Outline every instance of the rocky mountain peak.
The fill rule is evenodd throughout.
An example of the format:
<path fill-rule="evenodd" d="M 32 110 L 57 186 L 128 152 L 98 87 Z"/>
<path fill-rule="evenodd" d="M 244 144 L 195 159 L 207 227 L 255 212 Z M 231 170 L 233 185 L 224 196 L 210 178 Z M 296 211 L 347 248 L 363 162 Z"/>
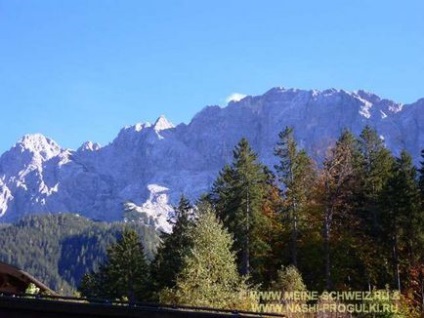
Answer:
<path fill-rule="evenodd" d="M 161 115 L 155 122 L 153 125 L 154 130 L 157 132 L 173 128 L 175 128 L 175 126 L 169 121 L 168 121 L 164 115 Z"/>
<path fill-rule="evenodd" d="M 92 141 L 85 141 L 77 150 L 77 152 L 95 151 L 99 150 L 101 148 L 100 144 L 91 142 Z"/>
<path fill-rule="evenodd" d="M 45 161 L 55 156 L 61 152 L 60 146 L 53 140 L 48 138 L 41 134 L 37 133 L 38 134 L 30 134 L 24 135 L 21 139 L 15 146 L 17 148 L 28 151 L 35 154 L 39 154 Z"/>

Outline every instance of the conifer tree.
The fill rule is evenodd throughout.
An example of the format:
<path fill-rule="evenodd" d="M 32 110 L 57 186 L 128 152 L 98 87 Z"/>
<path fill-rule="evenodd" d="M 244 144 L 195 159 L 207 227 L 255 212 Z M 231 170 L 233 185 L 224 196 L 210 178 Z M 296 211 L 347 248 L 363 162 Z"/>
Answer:
<path fill-rule="evenodd" d="M 421 195 L 421 199 L 423 204 L 423 209 L 424 207 L 424 148 L 421 152 L 421 156 L 420 167 L 418 171 L 419 173 L 419 187 Z"/>
<path fill-rule="evenodd" d="M 264 262 L 264 256 L 270 251 L 270 247 L 269 243 L 263 234 L 267 232 L 267 229 L 270 225 L 271 219 L 263 213 L 262 209 L 271 183 L 272 184 L 270 172 L 259 162 L 258 158 L 249 145 L 247 140 L 243 138 L 236 147 L 233 153 L 233 161 L 231 165 L 227 165 L 220 173 L 218 178 L 215 182 L 210 196 L 219 217 L 234 237 L 234 243 L 233 250 L 237 252 L 237 259 L 239 270 L 242 275 L 251 275 L 260 282 L 261 273 L 257 270 L 260 266 L 260 263 Z"/>
<path fill-rule="evenodd" d="M 134 230 L 128 229 L 124 229 L 122 235 L 115 244 L 112 244 L 107 251 L 107 259 L 105 263 L 100 266 L 99 271 L 87 275 L 86 274 L 80 287 L 80 291 L 84 297 L 97 297 L 111 299 L 127 299 L 132 302 L 146 300 L 149 292 L 149 272 L 147 263 L 145 258 L 143 246 L 138 235 Z"/>
<path fill-rule="evenodd" d="M 314 172 L 312 161 L 304 150 L 298 150 L 297 144 L 294 138 L 293 128 L 286 127 L 285 130 L 279 133 L 279 140 L 274 150 L 274 154 L 279 158 L 279 165 L 274 165 L 279 177 L 279 181 L 284 185 L 283 194 L 290 227 L 291 237 L 291 250 L 292 264 L 297 267 L 298 253 L 298 248 L 297 248 L 299 233 L 301 231 L 302 211 L 305 207 L 314 177 Z"/>
<path fill-rule="evenodd" d="M 324 248 L 326 289 L 333 288 L 334 280 L 332 273 L 333 264 L 332 259 L 336 254 L 331 252 L 331 244 L 341 246 L 340 240 L 350 238 L 349 234 L 355 226 L 355 221 L 351 215 L 354 190 L 357 186 L 357 181 L 355 177 L 360 165 L 360 154 L 357 141 L 350 131 L 346 130 L 343 132 L 325 160 L 323 170 L 324 198 L 324 213 L 323 232 Z M 338 259 L 346 259 L 344 255 Z M 343 253 L 347 252 L 345 245 Z"/>
<path fill-rule="evenodd" d="M 103 293 L 102 295 L 101 283 L 102 279 L 100 279 L 100 273 L 90 272 L 92 273 L 85 273 L 82 278 L 79 286 L 78 289 L 81 295 L 90 298 L 104 298 Z"/>
<path fill-rule="evenodd" d="M 363 277 L 367 279 L 368 287 L 379 285 L 383 287 L 387 282 L 386 270 L 382 270 L 382 264 L 387 263 L 384 259 L 384 253 L 382 249 L 385 239 L 381 234 L 381 214 L 379 206 L 379 200 L 385 185 L 389 180 L 394 162 L 393 156 L 389 150 L 385 148 L 383 140 L 378 136 L 377 131 L 367 125 L 362 131 L 359 137 L 359 145 L 362 156 L 362 162 L 359 173 L 360 187 L 356 191 L 354 200 L 357 219 L 360 223 L 356 235 L 358 240 L 363 242 L 362 247 L 357 249 L 357 253 L 361 259 L 362 266 L 364 269 Z M 362 275 L 359 272 L 357 276 Z"/>
<path fill-rule="evenodd" d="M 405 266 L 413 266 L 422 247 L 424 228 L 423 216 L 420 212 L 419 201 L 419 192 L 418 185 L 416 181 L 416 169 L 413 165 L 411 156 L 406 151 L 402 151 L 400 157 L 396 159 L 393 169 L 393 173 L 384 190 L 381 200 L 382 219 L 383 229 L 387 244 L 387 254 L 391 254 L 394 285 L 397 289 L 401 290 L 401 271 L 406 272 Z"/>
<path fill-rule="evenodd" d="M 151 271 L 153 287 L 153 292 L 156 294 L 166 287 L 171 288 L 175 287 L 177 275 L 181 270 L 184 257 L 190 246 L 191 241 L 188 235 L 188 231 L 191 224 L 189 213 L 193 208 L 187 198 L 183 196 L 181 196 L 178 206 L 175 210 L 175 222 L 172 233 L 162 233 L 161 238 L 161 242 L 151 266 Z"/>
<path fill-rule="evenodd" d="M 235 260 L 235 255 L 231 250 L 233 242 L 231 236 L 228 232 L 218 220 L 216 216 L 210 208 L 206 206 L 206 210 L 201 211 L 195 226 L 190 229 L 190 238 L 192 242 L 190 252 L 185 256 L 182 269 L 177 278 L 175 289 L 166 289 L 161 292 L 161 302 L 170 303 L 176 303 L 180 305 L 201 306 L 219 308 L 238 308 L 240 305 L 239 293 L 246 290 L 246 285 L 243 279 L 239 276 Z"/>
<path fill-rule="evenodd" d="M 399 200 L 403 210 L 405 225 L 404 223 L 403 239 L 405 240 L 407 256 L 407 260 L 410 265 L 414 265 L 419 260 L 421 255 L 423 255 L 421 251 L 424 241 L 423 237 L 424 233 L 424 216 L 421 210 L 420 203 L 420 193 L 419 184 L 417 181 L 417 171 L 412 161 L 411 155 L 404 150 L 398 160 L 396 172 L 397 172 L 399 188 L 403 189 L 403 191 L 399 193 Z"/>
<path fill-rule="evenodd" d="M 371 230 L 374 234 L 378 234 L 379 229 L 378 202 L 378 198 L 391 173 L 393 162 L 393 158 L 389 150 L 385 148 L 383 142 L 378 135 L 376 131 L 368 126 L 366 126 L 362 131 L 359 137 L 359 144 L 362 155 L 362 165 L 361 178 L 362 184 L 361 193 L 363 197 L 361 201 L 361 205 L 365 215 L 371 225 Z"/>

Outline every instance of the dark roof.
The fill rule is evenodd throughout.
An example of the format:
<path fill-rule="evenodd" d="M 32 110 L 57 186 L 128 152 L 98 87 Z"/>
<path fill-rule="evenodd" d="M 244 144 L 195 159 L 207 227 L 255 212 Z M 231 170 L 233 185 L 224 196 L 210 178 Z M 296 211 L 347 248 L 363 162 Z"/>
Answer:
<path fill-rule="evenodd" d="M 18 268 L 6 263 L 0 262 L 0 292 L 7 292 L 14 291 L 20 293 L 24 293 L 29 284 L 32 283 L 40 289 L 40 293 L 48 294 L 53 295 L 58 295 L 47 286 L 26 272 Z"/>

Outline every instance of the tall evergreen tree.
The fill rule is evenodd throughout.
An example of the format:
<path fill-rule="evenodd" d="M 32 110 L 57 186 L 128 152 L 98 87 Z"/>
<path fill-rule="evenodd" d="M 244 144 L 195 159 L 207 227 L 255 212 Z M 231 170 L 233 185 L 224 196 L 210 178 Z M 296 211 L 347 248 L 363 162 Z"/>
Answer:
<path fill-rule="evenodd" d="M 357 249 L 364 271 L 363 276 L 368 282 L 368 287 L 377 286 L 384 287 L 387 282 L 387 270 L 382 268 L 382 264 L 387 263 L 383 258 L 384 253 L 382 249 L 385 239 L 381 234 L 381 214 L 379 206 L 379 200 L 385 185 L 389 180 L 394 162 L 393 156 L 389 150 L 385 148 L 383 140 L 378 136 L 377 131 L 367 125 L 362 131 L 359 137 L 359 144 L 362 157 L 362 164 L 359 171 L 360 187 L 356 191 L 354 200 L 356 203 L 355 214 L 360 223 L 358 232 L 356 233 L 357 239 L 363 242 L 362 248 Z"/>
<path fill-rule="evenodd" d="M 112 299 L 121 299 L 125 298 L 131 301 L 141 301 L 146 300 L 149 292 L 149 272 L 147 263 L 145 258 L 143 246 L 138 235 L 134 230 L 124 229 L 122 235 L 115 244 L 112 244 L 107 251 L 107 259 L 105 263 L 100 266 L 99 271 L 85 275 L 81 285 L 79 289 L 83 296 L 92 297 L 98 297 Z"/>
<path fill-rule="evenodd" d="M 264 236 L 270 224 L 271 220 L 263 211 L 263 206 L 271 183 L 269 170 L 264 167 L 259 161 L 257 156 L 250 147 L 247 140 L 243 138 L 236 147 L 233 153 L 233 163 L 229 166 L 227 165 L 220 173 L 218 178 L 215 182 L 210 196 L 220 218 L 228 229 L 234 236 L 234 243 L 233 250 L 237 252 L 237 261 L 239 265 L 239 270 L 242 275 L 247 275 L 251 274 L 255 279 L 260 280 L 261 273 L 258 272 L 259 264 L 264 261 L 264 257 L 270 250 L 270 244 Z"/>
<path fill-rule="evenodd" d="M 385 148 L 383 142 L 378 135 L 376 131 L 368 126 L 366 126 L 360 134 L 359 143 L 363 161 L 362 164 L 361 179 L 362 183 L 361 194 L 363 198 L 359 200 L 363 211 L 363 215 L 370 225 L 370 231 L 376 236 L 378 236 L 380 223 L 380 219 L 378 211 L 378 198 L 392 171 L 393 158 L 389 150 Z"/>
<path fill-rule="evenodd" d="M 421 152 L 421 156 L 420 167 L 418 171 L 419 173 L 419 187 L 421 195 L 423 206 L 424 209 L 424 148 Z"/>
<path fill-rule="evenodd" d="M 391 253 L 394 284 L 397 289 L 401 290 L 401 271 L 406 272 L 405 266 L 413 266 L 417 259 L 418 254 L 422 247 L 424 230 L 423 223 L 423 216 L 420 212 L 419 201 L 419 192 L 416 175 L 416 169 L 413 164 L 411 156 L 406 151 L 402 151 L 400 157 L 396 159 L 393 169 L 392 175 L 385 188 L 381 199 L 381 203 L 383 231 L 386 238 L 388 253 Z"/>
<path fill-rule="evenodd" d="M 349 234 L 355 226 L 355 221 L 351 215 L 354 189 L 357 187 L 356 173 L 359 168 L 360 162 L 360 156 L 359 147 L 357 141 L 350 131 L 346 130 L 343 132 L 325 160 L 323 169 L 324 201 L 323 239 L 324 243 L 325 271 L 326 289 L 334 287 L 334 279 L 332 271 L 333 267 L 340 268 L 343 266 L 333 266 L 332 255 L 334 259 L 335 253 L 331 251 L 331 245 L 344 246 L 340 243 L 342 239 L 350 239 Z M 346 252 L 346 245 L 344 248 L 344 252 Z M 346 258 L 344 256 L 338 260 Z"/>
<path fill-rule="evenodd" d="M 290 227 L 291 237 L 291 254 L 293 266 L 297 267 L 298 257 L 297 258 L 298 251 L 297 247 L 302 218 L 301 214 L 306 204 L 308 197 L 308 193 L 311 188 L 312 183 L 314 179 L 314 171 L 312 161 L 304 150 L 299 150 L 295 141 L 293 132 L 293 128 L 286 127 L 285 130 L 279 133 L 279 140 L 274 150 L 274 154 L 279 158 L 279 164 L 275 166 L 280 181 L 284 187 L 283 194 Z"/>
<path fill-rule="evenodd" d="M 228 232 L 218 220 L 216 216 L 209 207 L 199 213 L 199 217 L 195 226 L 190 229 L 190 238 L 192 242 L 190 251 L 185 257 L 181 271 L 177 278 L 175 289 L 164 289 L 161 293 L 161 302 L 170 303 L 168 302 L 184 305 L 209 307 L 220 308 L 236 308 L 241 306 L 239 296 L 241 291 L 246 291 L 246 285 L 241 277 L 238 273 L 235 259 L 235 255 L 231 250 L 233 242 L 231 236 Z"/>
<path fill-rule="evenodd" d="M 185 255 L 190 247 L 191 241 L 188 234 L 188 231 L 191 225 L 189 214 L 193 208 L 187 198 L 183 196 L 181 196 L 178 206 L 175 210 L 175 222 L 172 233 L 162 233 L 161 238 L 161 242 L 151 266 L 151 271 L 153 286 L 153 291 L 155 295 L 165 288 L 171 288 L 175 287 L 177 275 L 181 271 Z"/>

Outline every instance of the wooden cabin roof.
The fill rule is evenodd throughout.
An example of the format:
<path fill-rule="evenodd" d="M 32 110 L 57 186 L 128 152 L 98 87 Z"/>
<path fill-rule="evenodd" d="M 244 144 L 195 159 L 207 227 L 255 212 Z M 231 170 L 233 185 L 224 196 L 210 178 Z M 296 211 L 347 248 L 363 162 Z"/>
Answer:
<path fill-rule="evenodd" d="M 6 263 L 0 262 L 0 292 L 7 293 L 24 293 L 30 283 L 32 283 L 40 289 L 40 293 L 48 294 L 53 295 L 58 295 L 47 286 L 26 272 L 16 267 Z"/>

